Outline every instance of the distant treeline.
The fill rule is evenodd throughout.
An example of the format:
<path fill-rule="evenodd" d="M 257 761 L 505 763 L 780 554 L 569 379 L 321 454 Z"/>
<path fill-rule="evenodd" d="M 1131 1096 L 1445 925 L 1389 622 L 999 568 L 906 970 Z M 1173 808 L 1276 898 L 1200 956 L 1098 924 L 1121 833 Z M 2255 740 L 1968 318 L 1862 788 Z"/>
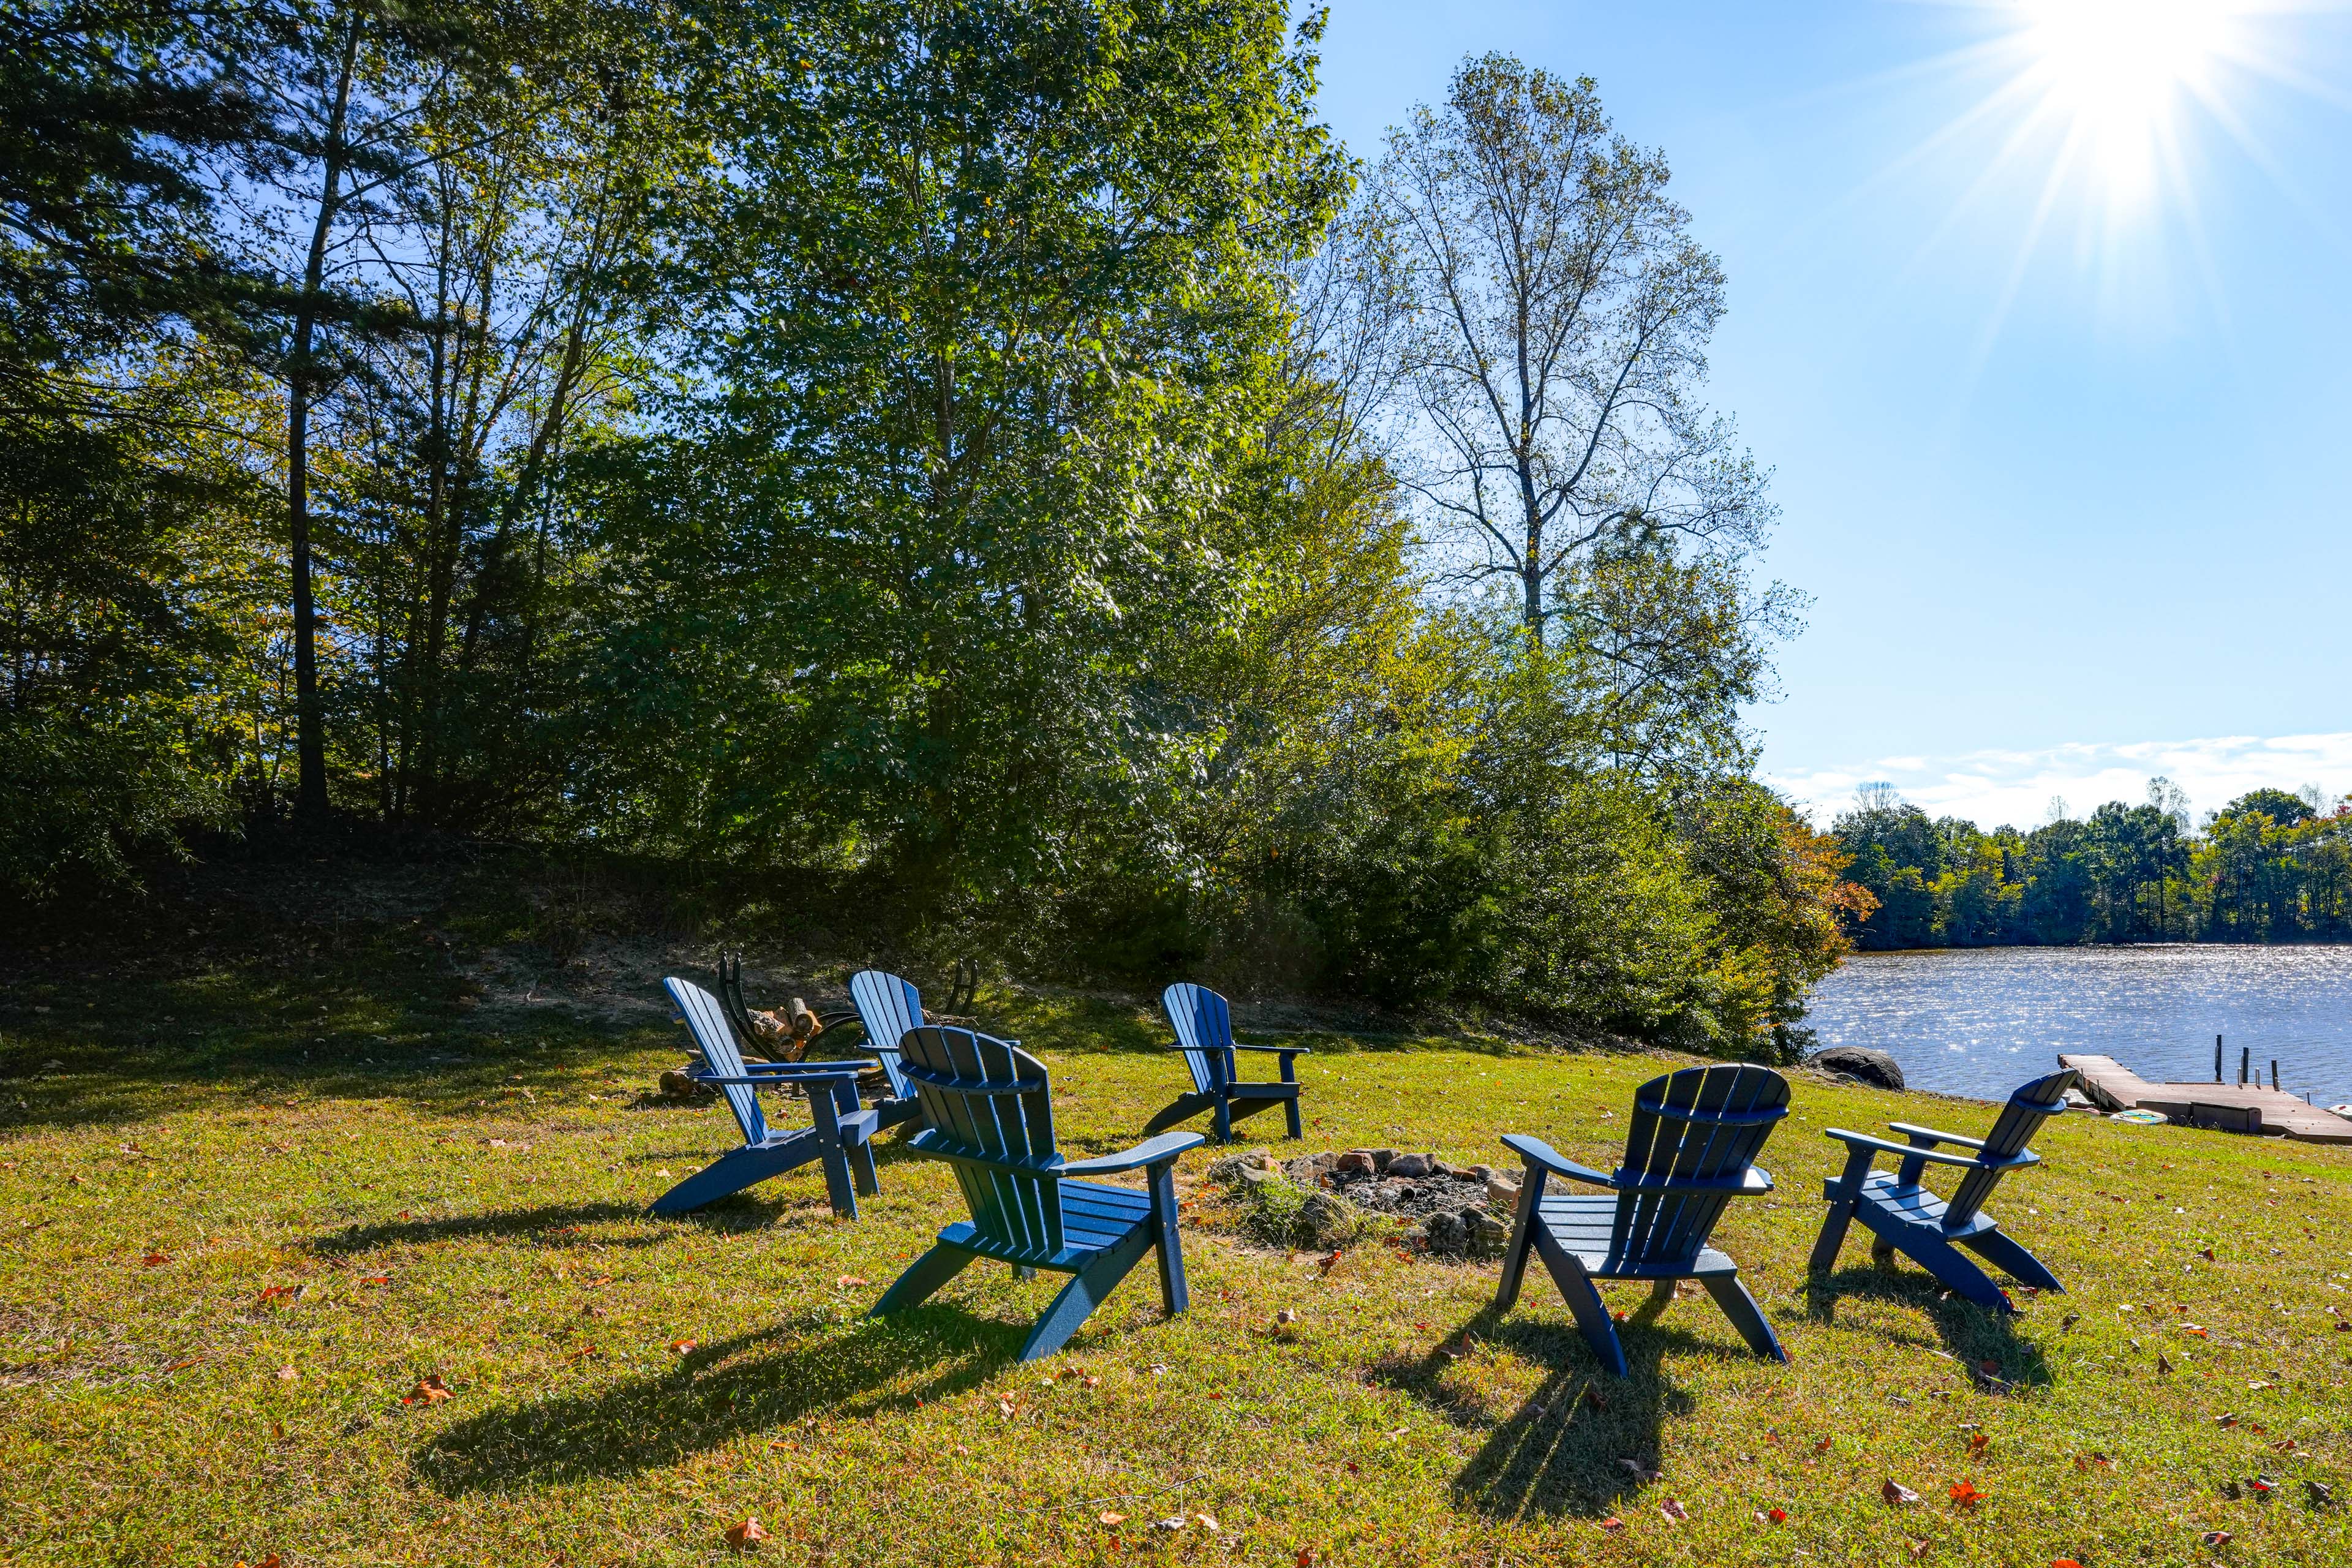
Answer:
<path fill-rule="evenodd" d="M 1931 818 L 1885 785 L 1865 786 L 1854 808 L 1837 818 L 1832 832 L 1853 861 L 1844 874 L 1876 898 L 1876 909 L 1853 921 L 1855 944 L 1866 949 L 2179 941 L 2263 942 L 2352 940 L 2352 805 L 2268 788 L 2249 792 L 2192 830 L 2181 792 L 2161 778 L 2150 782 L 2150 805 L 2107 803 L 2081 821 L 2063 815 L 2029 832 L 2005 826 L 1989 832 L 1958 817 Z"/>

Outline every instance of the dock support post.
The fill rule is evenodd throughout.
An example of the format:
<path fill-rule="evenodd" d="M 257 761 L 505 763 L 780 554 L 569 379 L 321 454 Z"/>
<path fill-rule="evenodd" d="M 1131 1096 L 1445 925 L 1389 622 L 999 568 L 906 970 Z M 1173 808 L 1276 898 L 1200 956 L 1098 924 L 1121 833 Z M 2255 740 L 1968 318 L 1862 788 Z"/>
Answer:
<path fill-rule="evenodd" d="M 2223 1083 L 2223 1035 L 2217 1033 L 2215 1044 L 2214 1070 L 2214 1082 L 2218 1085 Z"/>
<path fill-rule="evenodd" d="M 2277 1060 L 2273 1058 L 2270 1061 L 2272 1087 L 2275 1092 L 2280 1087 L 2280 1077 Z"/>
<path fill-rule="evenodd" d="M 2251 1061 L 2251 1048 L 2242 1047 L 2238 1080 L 2239 1087 L 2245 1087 L 2248 1082 Z"/>

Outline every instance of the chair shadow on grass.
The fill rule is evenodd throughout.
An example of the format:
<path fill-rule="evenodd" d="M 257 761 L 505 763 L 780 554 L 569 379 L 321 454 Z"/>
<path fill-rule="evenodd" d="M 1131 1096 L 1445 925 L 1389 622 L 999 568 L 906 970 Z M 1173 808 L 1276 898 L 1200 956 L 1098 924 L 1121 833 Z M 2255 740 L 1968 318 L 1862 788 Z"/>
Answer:
<path fill-rule="evenodd" d="M 604 1203 L 500 1209 L 421 1218 L 354 1224 L 310 1238 L 304 1245 L 310 1252 L 331 1257 L 356 1255 L 384 1247 L 486 1238 L 516 1241 L 541 1247 L 568 1247 L 588 1239 L 606 1247 L 641 1247 L 660 1245 L 683 1226 L 730 1235 L 781 1228 L 829 1228 L 836 1223 L 820 1184 L 814 1194 L 739 1194 L 688 1215 L 651 1216 L 643 1204 Z M 632 1230 L 582 1236 L 589 1226 L 637 1225 L 654 1222 Z"/>
<path fill-rule="evenodd" d="M 1444 1344 L 1469 1340 L 1503 1348 L 1546 1370 L 1542 1383 L 1515 1411 L 1498 1420 L 1474 1397 L 1466 1400 L 1445 1384 L 1452 1360 L 1443 1346 L 1417 1362 L 1396 1361 L 1375 1370 L 1376 1379 L 1412 1395 L 1460 1426 L 1487 1432 L 1484 1445 L 1452 1483 L 1454 1504 L 1493 1519 L 1601 1517 L 1614 1512 L 1644 1481 L 1624 1460 L 1655 1470 L 1660 1465 L 1665 1422 L 1693 1414 L 1696 1399 L 1664 1370 L 1665 1357 L 1715 1356 L 1745 1362 L 1753 1359 L 1738 1342 L 1718 1342 L 1696 1331 L 1657 1326 L 1657 1304 L 1647 1302 L 1619 1326 L 1631 1375 L 1617 1379 L 1601 1367 L 1567 1318 L 1522 1314 L 1498 1319 L 1489 1308 L 1465 1322 Z"/>
<path fill-rule="evenodd" d="M 1937 1344 L 1917 1334 L 1874 1326 L 1869 1330 L 1898 1343 L 1943 1352 L 1957 1360 L 1979 1386 L 1995 1392 L 2051 1386 L 2055 1379 L 2043 1348 L 2020 1331 L 2027 1325 L 2025 1318 L 1987 1310 L 1946 1289 L 1931 1276 L 1915 1267 L 1874 1262 L 1845 1267 L 1830 1275 L 1811 1277 L 1806 1285 L 1806 1317 L 1825 1326 L 1836 1323 L 1839 1300 L 1858 1299 L 1917 1310 L 1929 1319 Z"/>
<path fill-rule="evenodd" d="M 445 1429 L 422 1446 L 411 1461 L 419 1476 L 442 1494 L 514 1491 L 591 1479 L 620 1478 L 672 1466 L 745 1435 L 787 1427 L 807 1416 L 856 1421 L 908 1410 L 969 1390 L 1014 1360 L 1027 1326 L 981 1319 L 952 1306 L 930 1305 L 885 1321 L 861 1320 L 841 1327 L 818 1316 L 699 1346 L 660 1373 L 488 1411 Z"/>

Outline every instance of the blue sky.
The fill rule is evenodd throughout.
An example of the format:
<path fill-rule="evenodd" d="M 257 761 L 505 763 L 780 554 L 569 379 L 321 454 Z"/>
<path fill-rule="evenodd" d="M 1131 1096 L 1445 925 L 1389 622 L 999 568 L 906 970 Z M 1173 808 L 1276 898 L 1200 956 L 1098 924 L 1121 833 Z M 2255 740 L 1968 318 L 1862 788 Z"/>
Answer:
<path fill-rule="evenodd" d="M 1765 569 L 1815 596 L 1807 631 L 1780 658 L 1783 700 L 1757 710 L 1768 777 L 1827 816 L 1865 779 L 1886 778 L 1931 809 L 2031 825 L 2059 795 L 2079 813 L 2169 772 L 2201 812 L 2259 783 L 2352 794 L 2352 3 L 2205 0 L 1657 0 L 1448 5 L 1334 0 L 1324 51 L 1324 113 L 1352 151 L 1368 158 L 1414 102 L 1436 100 L 1463 55 L 1496 48 L 1564 74 L 1592 74 L 1621 132 L 1665 150 L 1697 235 L 1725 259 L 1733 312 L 1717 337 L 1711 395 L 1770 468 L 1783 518 Z"/>

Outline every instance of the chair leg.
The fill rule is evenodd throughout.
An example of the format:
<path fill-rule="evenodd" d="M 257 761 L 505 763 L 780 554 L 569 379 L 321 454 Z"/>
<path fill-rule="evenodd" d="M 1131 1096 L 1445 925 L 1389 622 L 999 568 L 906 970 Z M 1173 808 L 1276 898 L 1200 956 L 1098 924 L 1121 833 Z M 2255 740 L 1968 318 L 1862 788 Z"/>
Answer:
<path fill-rule="evenodd" d="M 858 1214 L 856 1194 L 837 1120 L 838 1107 L 830 1086 L 820 1082 L 809 1083 L 808 1091 L 815 1136 L 832 1208 L 837 1216 L 855 1220 Z"/>
<path fill-rule="evenodd" d="M 690 1212 L 803 1164 L 818 1153 L 814 1139 L 804 1133 L 774 1143 L 758 1147 L 743 1146 L 730 1151 L 709 1166 L 680 1182 L 649 1205 L 649 1213 L 665 1215 Z"/>
<path fill-rule="evenodd" d="M 1114 1247 L 1105 1251 L 1072 1279 L 1037 1321 L 1017 1357 L 1022 1362 L 1035 1361 L 1058 1350 L 1143 1256 L 1153 1241 L 1151 1226 L 1143 1223 Z"/>
<path fill-rule="evenodd" d="M 2032 1254 L 2015 1240 L 1998 1231 L 1985 1231 L 1960 1243 L 2021 1282 L 2042 1289 L 2063 1293 L 2063 1287 L 2053 1273 Z"/>
<path fill-rule="evenodd" d="M 1232 1142 L 1232 1116 L 1230 1103 L 1223 1096 L 1218 1096 L 1215 1100 L 1213 1109 L 1213 1125 L 1214 1141 L 1222 1144 Z"/>
<path fill-rule="evenodd" d="M 1182 1262 L 1179 1213 L 1172 1183 L 1172 1163 L 1149 1169 L 1153 1220 L 1164 1310 L 1171 1319 L 1184 1312 L 1189 1308 L 1189 1293 Z"/>
<path fill-rule="evenodd" d="M 879 1317 L 919 1305 L 955 1278 L 976 1258 L 974 1254 L 940 1243 L 929 1250 L 896 1280 L 870 1311 L 868 1317 Z"/>
<path fill-rule="evenodd" d="M 1701 1280 L 1717 1305 L 1757 1354 L 1785 1363 L 1789 1358 L 1751 1294 L 1735 1274 L 1704 1276 Z"/>
<path fill-rule="evenodd" d="M 1303 1129 L 1299 1102 L 1294 1096 L 1284 1102 L 1286 1115 L 1288 1139 L 1298 1140 L 1303 1139 Z"/>
<path fill-rule="evenodd" d="M 1582 1265 L 1557 1243 L 1547 1228 L 1538 1228 L 1535 1235 L 1535 1248 L 1544 1260 L 1590 1349 L 1614 1375 L 1629 1376 L 1629 1367 L 1608 1310 Z"/>
<path fill-rule="evenodd" d="M 1807 1267 L 1810 1273 L 1825 1274 L 1833 1269 L 1858 1201 L 1861 1186 L 1870 1168 L 1873 1152 L 1865 1148 L 1850 1151 L 1847 1164 L 1840 1178 L 1827 1185 L 1828 1209 Z"/>
<path fill-rule="evenodd" d="M 847 1146 L 847 1157 L 856 1194 L 864 1196 L 878 1195 L 878 1178 L 869 1142 L 862 1136 Z M 854 1114 L 859 1110 L 857 1090 L 854 1082 L 836 1082 L 834 1092 L 837 1114 Z"/>
<path fill-rule="evenodd" d="M 1521 1190 L 1516 1207 L 1513 1231 L 1502 1266 L 1498 1288 L 1492 1310 L 1497 1315 L 1507 1312 L 1517 1301 L 1532 1239 L 1532 1228 L 1538 1219 L 1538 1206 L 1547 1173 L 1531 1165 L 1525 1172 Z"/>
<path fill-rule="evenodd" d="M 1833 1269 L 1853 1215 L 1853 1204 L 1850 1198 L 1832 1196 L 1807 1265 L 1808 1272 L 1813 1274 L 1827 1274 Z"/>

